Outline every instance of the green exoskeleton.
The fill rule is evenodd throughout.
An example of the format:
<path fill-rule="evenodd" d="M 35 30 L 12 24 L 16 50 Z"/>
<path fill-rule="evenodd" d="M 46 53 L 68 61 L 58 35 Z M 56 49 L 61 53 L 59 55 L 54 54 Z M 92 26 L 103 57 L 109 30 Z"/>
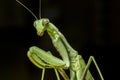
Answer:
<path fill-rule="evenodd" d="M 90 56 L 89 61 L 88 59 L 87 65 L 81 55 L 80 54 L 79 55 L 77 51 L 73 49 L 67 41 L 63 34 L 59 31 L 57 27 L 50 22 L 49 19 L 45 18 L 40 18 L 42 19 L 37 19 L 34 23 L 34 28 L 35 26 L 38 35 L 40 36 L 44 35 L 44 33 L 46 30 L 49 35 L 54 46 L 57 50 L 62 58 L 62 59 L 55 57 L 50 51 L 46 51 L 35 46 L 30 47 L 28 52 L 27 55 L 30 61 L 39 68 L 43 69 L 42 71 L 42 75 L 41 80 L 44 80 L 45 69 L 48 68 L 53 68 L 55 71 L 56 77 L 57 75 L 57 80 L 60 80 L 59 74 L 61 74 L 61 75 L 64 79 L 65 80 L 94 80 L 94 79 L 90 71 L 89 72 L 89 68 L 92 61 L 94 63 L 97 70 L 100 76 L 101 80 L 105 80 L 104 79 L 98 66 L 93 56 Z M 69 69 L 70 73 L 70 78 L 69 78 L 64 70 L 65 69 Z M 19 3 L 29 11 L 33 14 L 30 10 L 20 2 L 17 0 L 15 0 Z"/>

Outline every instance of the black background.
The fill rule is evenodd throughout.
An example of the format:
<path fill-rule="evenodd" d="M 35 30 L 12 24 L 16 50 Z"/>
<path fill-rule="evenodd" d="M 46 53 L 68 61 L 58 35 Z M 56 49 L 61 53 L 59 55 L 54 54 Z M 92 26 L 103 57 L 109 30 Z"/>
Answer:
<path fill-rule="evenodd" d="M 106 80 L 118 80 L 119 78 L 118 74 L 119 70 L 119 56 L 120 50 L 119 52 L 120 40 L 120 1 L 118 0 L 108 0 L 110 1 L 104 0 L 42 0 L 42 17 L 49 18 L 52 23 L 56 25 L 59 29 L 65 36 L 70 44 L 75 49 L 82 55 L 86 62 L 91 54 L 92 55 L 94 56 L 100 68 L 105 79 Z M 46 34 L 42 37 L 40 37 L 36 35 L 36 31 L 33 26 L 34 18 L 30 13 L 14 0 L 1 0 L 0 3 L 0 65 L 0 80 L 40 80 L 41 74 L 41 70 L 34 66 L 28 59 L 26 55 L 27 51 L 29 47 L 35 45 L 40 47 L 43 49 L 53 51 L 54 47 L 53 47 L 49 38 L 47 34 Z M 19 0 L 24 4 L 38 16 L 39 12 L 39 1 L 37 0 Z M 56 80 L 56 78 L 53 70 L 46 70 L 45 80 Z M 95 71 L 95 67 L 90 71 L 95 75 L 92 75 L 96 77 L 97 72 Z M 99 79 L 95 78 L 97 79 L 95 80 L 101 80 Z"/>

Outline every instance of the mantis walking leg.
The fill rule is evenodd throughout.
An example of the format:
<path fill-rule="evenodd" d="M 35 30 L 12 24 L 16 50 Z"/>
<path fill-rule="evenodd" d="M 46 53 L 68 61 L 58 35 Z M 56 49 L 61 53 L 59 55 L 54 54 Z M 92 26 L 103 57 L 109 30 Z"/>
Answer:
<path fill-rule="evenodd" d="M 60 74 L 61 74 L 64 79 L 65 80 L 69 80 L 69 78 L 65 72 L 62 68 L 59 68 L 58 70 Z"/>
<path fill-rule="evenodd" d="M 42 75 L 41 80 L 44 80 L 45 68 L 43 68 L 42 71 Z"/>
<path fill-rule="evenodd" d="M 92 56 L 90 56 L 90 57 L 84 71 L 82 75 L 81 80 L 84 80 L 85 76 L 86 76 L 87 72 L 89 69 L 91 63 L 93 60 L 93 64 L 94 63 L 97 70 L 100 76 L 101 80 L 105 80 L 104 79 L 100 70 L 98 66 L 94 57 Z"/>
<path fill-rule="evenodd" d="M 57 69 L 53 69 L 55 70 L 55 74 L 56 74 L 58 80 L 60 80 L 60 79 Z"/>
<path fill-rule="evenodd" d="M 61 80 L 60 79 L 57 69 L 54 69 L 57 79 L 57 80 Z M 43 68 L 42 71 L 42 75 L 41 80 L 44 80 L 45 68 Z"/>

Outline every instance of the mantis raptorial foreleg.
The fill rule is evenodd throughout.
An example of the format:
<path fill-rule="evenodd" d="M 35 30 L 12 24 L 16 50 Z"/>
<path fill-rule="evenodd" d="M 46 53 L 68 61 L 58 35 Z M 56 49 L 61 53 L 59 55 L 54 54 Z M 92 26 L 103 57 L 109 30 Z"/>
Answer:
<path fill-rule="evenodd" d="M 66 73 L 61 70 L 60 68 L 64 67 L 65 66 L 65 62 L 58 58 L 52 55 L 53 54 L 49 51 L 45 51 L 35 46 L 32 47 L 31 46 L 28 52 L 28 57 L 33 64 L 42 69 L 42 75 L 41 80 L 45 79 L 44 78 L 45 68 L 54 68 L 57 78 L 57 80 L 60 80 L 58 72 L 59 70 L 60 74 L 64 77 L 62 78 L 67 78 L 64 80 L 69 80 L 69 79 L 66 74 Z"/>

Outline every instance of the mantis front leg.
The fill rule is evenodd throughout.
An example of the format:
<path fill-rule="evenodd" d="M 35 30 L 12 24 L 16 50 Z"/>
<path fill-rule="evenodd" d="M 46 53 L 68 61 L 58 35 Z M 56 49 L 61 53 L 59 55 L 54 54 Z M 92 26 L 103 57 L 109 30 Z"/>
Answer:
<path fill-rule="evenodd" d="M 56 76 L 57 76 L 57 80 L 61 80 L 60 79 L 58 72 L 59 70 L 59 73 L 61 69 L 59 69 L 65 66 L 65 62 L 58 58 L 52 55 L 53 54 L 49 51 L 45 51 L 35 46 L 32 47 L 31 46 L 27 54 L 28 56 L 28 57 L 33 64 L 37 66 L 37 67 L 42 69 L 42 75 L 41 80 L 45 79 L 44 78 L 45 68 L 54 68 Z M 69 80 L 69 79 L 66 74 L 66 72 L 65 74 L 62 70 L 61 74 L 63 74 L 67 77 L 62 77 L 67 79 L 64 80 Z"/>

